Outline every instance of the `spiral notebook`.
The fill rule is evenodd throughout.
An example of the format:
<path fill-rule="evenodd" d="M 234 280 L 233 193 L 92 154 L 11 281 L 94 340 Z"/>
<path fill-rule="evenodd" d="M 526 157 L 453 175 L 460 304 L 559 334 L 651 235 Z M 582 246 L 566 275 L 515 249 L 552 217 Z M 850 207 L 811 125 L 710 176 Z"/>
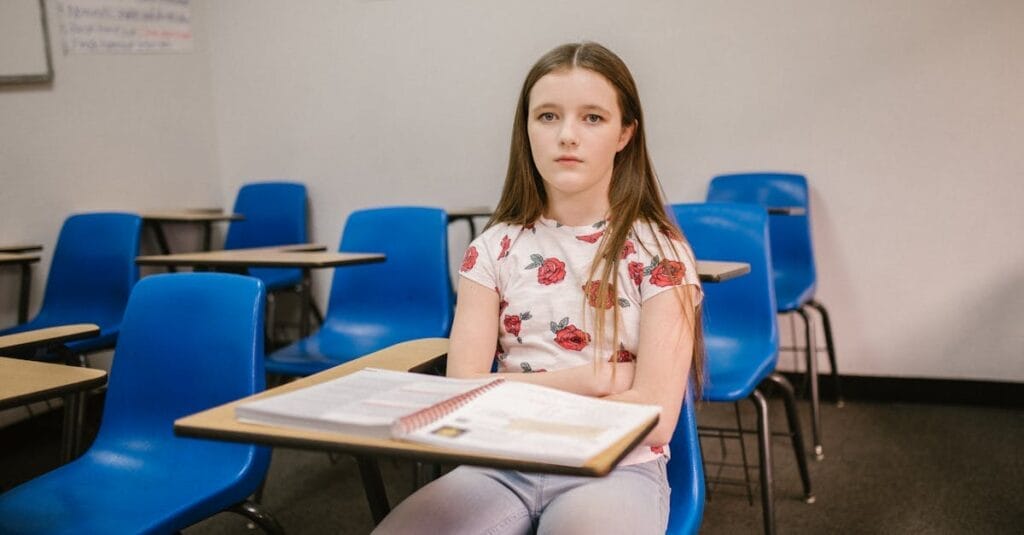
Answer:
<path fill-rule="evenodd" d="M 568 466 L 583 466 L 588 460 L 639 429 L 654 427 L 661 409 L 657 406 L 615 402 L 577 395 L 550 388 L 501 379 L 465 380 L 368 368 L 336 379 L 298 390 L 241 404 L 235 408 L 235 417 L 241 422 L 318 430 L 378 438 L 427 443 L 451 449 Z"/>

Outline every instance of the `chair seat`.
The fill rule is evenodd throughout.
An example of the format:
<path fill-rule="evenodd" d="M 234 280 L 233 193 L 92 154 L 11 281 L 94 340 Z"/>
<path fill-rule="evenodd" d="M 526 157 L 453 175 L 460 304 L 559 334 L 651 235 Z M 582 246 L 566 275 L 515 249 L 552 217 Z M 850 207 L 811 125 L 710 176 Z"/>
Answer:
<path fill-rule="evenodd" d="M 705 347 L 708 363 L 708 377 L 703 389 L 703 401 L 732 402 L 747 398 L 759 384 L 773 372 L 777 362 L 777 350 L 770 346 L 738 343 L 736 339 L 709 335 L 705 339 Z"/>
<path fill-rule="evenodd" d="M 425 325 L 420 322 L 403 321 L 399 313 L 390 318 L 361 317 L 359 321 L 345 321 L 330 317 L 323 327 L 313 334 L 270 354 L 265 361 L 265 370 L 270 373 L 292 376 L 304 376 L 319 372 L 398 343 L 419 338 L 446 336 L 447 330 L 445 325 Z"/>
<path fill-rule="evenodd" d="M 774 288 L 776 293 L 777 309 L 780 312 L 788 312 L 796 310 L 814 298 L 815 292 L 815 283 L 813 278 L 809 279 L 805 276 L 790 276 L 788 272 L 776 270 L 774 278 Z"/>
<path fill-rule="evenodd" d="M 0 496 L 0 532 L 14 534 L 44 533 L 48 534 L 172 532 L 181 529 L 243 501 L 259 484 L 258 476 L 242 486 L 238 485 L 238 473 L 244 468 L 239 465 L 238 452 L 252 446 L 169 437 L 179 444 L 188 441 L 202 444 L 201 448 L 166 447 L 142 440 L 132 443 L 127 440 L 115 450 L 94 447 L 79 459 L 41 476 Z M 139 452 L 138 458 L 126 454 L 134 449 Z M 209 455 L 212 450 L 224 455 Z M 167 466 L 176 466 L 176 470 L 167 470 Z"/>
<path fill-rule="evenodd" d="M 249 275 L 260 279 L 264 284 L 269 292 L 284 290 L 293 288 L 301 284 L 302 278 L 302 273 L 300 269 L 290 268 L 253 268 L 249 270 Z"/>

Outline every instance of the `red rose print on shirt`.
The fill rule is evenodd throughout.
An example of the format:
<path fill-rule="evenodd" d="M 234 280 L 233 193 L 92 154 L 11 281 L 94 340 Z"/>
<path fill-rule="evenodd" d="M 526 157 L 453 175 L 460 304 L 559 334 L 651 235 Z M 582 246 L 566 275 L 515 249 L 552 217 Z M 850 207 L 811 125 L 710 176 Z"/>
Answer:
<path fill-rule="evenodd" d="M 610 285 L 607 286 L 604 298 L 600 299 L 598 295 L 600 287 L 600 281 L 590 281 L 582 286 L 583 291 L 586 296 L 588 303 L 591 307 L 609 309 L 613 307 L 615 298 L 615 289 Z"/>
<path fill-rule="evenodd" d="M 626 240 L 624 244 L 623 249 L 621 254 L 621 258 L 624 259 L 630 255 L 636 253 L 635 244 L 630 240 Z"/>
<path fill-rule="evenodd" d="M 506 332 L 515 336 L 518 336 L 521 326 L 521 320 L 520 316 L 516 315 L 505 315 L 503 322 Z"/>
<path fill-rule="evenodd" d="M 504 309 L 508 307 L 509 304 L 507 300 L 501 299 L 499 303 L 499 318 L 503 313 Z"/>
<path fill-rule="evenodd" d="M 563 348 L 575 351 L 580 351 L 586 347 L 591 340 L 590 334 L 579 329 L 574 325 L 569 324 L 569 318 L 565 317 L 559 323 L 550 322 L 550 326 L 551 330 L 555 335 L 554 341 Z"/>
<path fill-rule="evenodd" d="M 621 343 L 620 346 L 620 350 L 613 354 L 611 356 L 608 361 L 611 362 L 618 362 L 623 363 L 636 361 L 636 355 L 629 351 L 625 349 Z"/>
<path fill-rule="evenodd" d="M 652 261 L 652 266 L 650 269 L 650 282 L 655 285 L 662 287 L 673 286 L 681 284 L 685 273 L 685 267 L 681 262 L 669 260 L 662 260 L 655 265 Z"/>
<path fill-rule="evenodd" d="M 516 337 L 518 342 L 522 344 L 522 339 L 519 335 L 521 328 L 522 322 L 532 318 L 532 314 L 528 311 L 517 315 L 505 315 L 503 321 L 503 326 L 508 333 Z"/>
<path fill-rule="evenodd" d="M 501 249 L 497 259 L 500 260 L 508 255 L 509 250 L 511 242 L 508 236 L 506 234 L 502 239 L 500 245 L 501 245 Z"/>
<path fill-rule="evenodd" d="M 537 277 L 538 283 L 545 285 L 549 285 L 557 283 L 563 280 L 565 276 L 565 263 L 554 257 L 546 259 L 539 254 L 531 254 L 532 263 L 523 269 L 538 269 Z"/>
<path fill-rule="evenodd" d="M 474 246 L 470 246 L 467 250 L 464 257 L 460 270 L 461 272 L 465 272 L 471 270 L 475 265 L 476 260 L 478 256 L 477 250 Z"/>
<path fill-rule="evenodd" d="M 575 239 L 589 243 L 595 243 L 603 236 L 604 232 L 603 230 L 598 232 L 586 235 L 577 235 Z"/>
<path fill-rule="evenodd" d="M 634 283 L 639 287 L 641 285 L 643 277 L 645 274 L 645 266 L 640 262 L 629 262 L 628 267 L 628 271 L 629 275 Z"/>
<path fill-rule="evenodd" d="M 660 445 L 658 446 L 651 446 L 650 449 L 653 453 L 660 455 L 664 455 L 664 445 Z"/>

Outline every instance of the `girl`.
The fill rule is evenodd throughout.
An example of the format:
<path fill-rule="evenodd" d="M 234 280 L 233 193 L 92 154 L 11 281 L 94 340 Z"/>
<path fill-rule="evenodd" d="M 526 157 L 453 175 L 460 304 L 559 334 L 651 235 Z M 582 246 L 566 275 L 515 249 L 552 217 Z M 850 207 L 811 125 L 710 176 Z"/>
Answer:
<path fill-rule="evenodd" d="M 499 375 L 591 396 L 663 407 L 658 426 L 605 478 L 570 477 L 470 467 L 459 467 L 406 499 L 381 523 L 375 533 L 492 533 L 663 533 L 667 523 L 669 490 L 665 472 L 668 448 L 691 371 L 699 384 L 701 357 L 697 307 L 702 296 L 691 251 L 666 214 L 660 189 L 647 153 L 641 109 L 635 84 L 625 64 L 610 51 L 594 42 L 562 45 L 543 56 L 528 73 L 520 95 L 513 126 L 509 164 L 501 199 L 486 230 L 472 242 L 461 265 L 458 304 L 450 341 L 448 376 L 477 377 L 490 374 L 495 360 Z"/>

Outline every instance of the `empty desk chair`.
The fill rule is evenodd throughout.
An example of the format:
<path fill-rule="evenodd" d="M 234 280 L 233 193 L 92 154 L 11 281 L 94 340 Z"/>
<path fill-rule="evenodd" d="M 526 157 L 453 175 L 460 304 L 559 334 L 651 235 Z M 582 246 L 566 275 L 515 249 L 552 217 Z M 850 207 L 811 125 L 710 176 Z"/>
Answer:
<path fill-rule="evenodd" d="M 705 484 L 701 453 L 692 395 L 688 391 L 670 445 L 671 458 L 667 465 L 668 479 L 671 488 L 669 520 L 666 535 L 689 535 L 698 533 L 702 518 L 705 501 Z"/>
<path fill-rule="evenodd" d="M 303 184 L 291 182 L 258 182 L 243 185 L 238 192 L 232 212 L 242 215 L 244 219 L 230 222 L 225 239 L 224 249 L 234 249 L 308 243 L 308 227 L 307 190 Z M 302 271 L 297 268 L 250 268 L 249 274 L 262 280 L 273 303 L 272 294 L 279 291 L 295 291 L 302 284 Z M 274 318 L 274 307 L 271 306 L 270 315 L 272 323 Z"/>
<path fill-rule="evenodd" d="M 101 330 L 99 336 L 65 344 L 74 356 L 113 347 L 117 339 L 128 297 L 138 278 L 138 269 L 134 261 L 139 249 L 141 220 L 138 215 L 122 213 L 90 213 L 69 216 L 61 228 L 50 267 L 41 308 L 37 315 L 29 322 L 1 331 L 1 335 L 67 324 L 90 323 L 98 325 Z M 54 360 L 56 355 L 40 355 L 43 359 Z"/>
<path fill-rule="evenodd" d="M 770 233 L 774 282 L 779 313 L 796 313 L 803 319 L 805 331 L 806 364 L 811 393 L 812 430 L 815 454 L 818 459 L 823 458 L 817 371 L 816 346 L 813 340 L 813 323 L 807 312 L 808 307 L 816 309 L 821 315 L 828 357 L 831 369 L 837 404 L 843 406 L 831 325 L 826 308 L 815 299 L 816 271 L 811 237 L 809 193 L 807 181 L 803 175 L 779 173 L 748 173 L 717 176 L 710 182 L 707 200 L 713 202 L 750 202 L 769 208 L 799 208 L 803 213 L 770 215 Z"/>
<path fill-rule="evenodd" d="M 386 254 L 385 262 L 335 268 L 325 320 L 317 332 L 269 355 L 266 364 L 267 372 L 285 376 L 303 376 L 315 373 L 400 342 L 420 338 L 448 336 L 453 315 L 452 294 L 448 270 L 447 217 L 442 209 L 418 207 L 390 207 L 360 210 L 352 213 L 345 224 L 339 252 L 373 252 Z"/>
<path fill-rule="evenodd" d="M 175 419 L 256 393 L 263 388 L 262 335 L 265 294 L 261 282 L 252 278 L 226 274 L 204 273 L 151 276 L 141 281 L 131 295 L 115 354 L 99 433 L 93 445 L 78 459 L 0 495 L 0 533 L 173 533 L 228 508 L 245 515 L 272 534 L 281 530 L 257 505 L 246 501 L 264 479 L 269 461 L 269 449 L 250 445 L 177 437 L 172 430 Z"/>
<path fill-rule="evenodd" d="M 749 398 L 756 407 L 760 482 L 765 533 L 774 533 L 772 448 L 767 397 L 761 388 L 768 383 L 776 384 L 783 395 L 791 440 L 803 485 L 805 501 L 814 502 L 793 389 L 785 378 L 774 372 L 778 357 L 778 329 L 768 241 L 768 216 L 763 207 L 750 204 L 709 203 L 672 205 L 672 211 L 698 258 L 745 262 L 750 265 L 750 273 L 727 282 L 704 285 L 703 313 L 707 380 L 703 393 L 703 400 L 717 402 L 736 402 Z"/>

